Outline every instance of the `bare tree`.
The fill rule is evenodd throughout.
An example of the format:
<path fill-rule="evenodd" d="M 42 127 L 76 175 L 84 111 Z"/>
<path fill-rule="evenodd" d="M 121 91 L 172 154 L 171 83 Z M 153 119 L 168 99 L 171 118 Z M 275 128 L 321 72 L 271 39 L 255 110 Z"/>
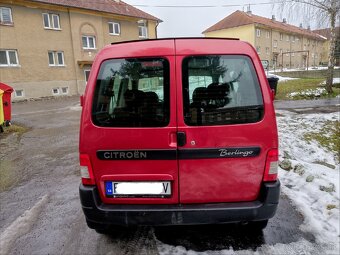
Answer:
<path fill-rule="evenodd" d="M 319 25 L 325 23 L 330 25 L 330 40 L 328 62 L 328 68 L 326 80 L 326 89 L 329 94 L 333 92 L 332 88 L 333 84 L 334 69 L 335 61 L 335 52 L 336 34 L 335 30 L 336 22 L 337 17 L 339 17 L 340 7 L 340 0 L 284 0 L 279 2 L 282 4 L 283 9 L 288 9 L 291 14 L 295 14 L 303 12 L 308 19 L 312 17 L 317 19 Z M 274 0 L 274 4 L 278 2 Z"/>

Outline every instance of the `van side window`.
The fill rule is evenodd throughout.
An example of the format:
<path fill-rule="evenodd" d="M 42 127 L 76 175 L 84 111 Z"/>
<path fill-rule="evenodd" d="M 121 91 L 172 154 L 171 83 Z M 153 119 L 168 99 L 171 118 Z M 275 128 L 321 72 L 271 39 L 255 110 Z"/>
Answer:
<path fill-rule="evenodd" d="M 98 76 L 94 95 L 92 111 L 92 119 L 94 123 L 99 126 L 112 127 L 163 127 L 168 125 L 169 121 L 170 96 L 169 73 L 169 62 L 165 59 L 159 58 L 133 59 L 115 59 L 104 61 L 101 66 Z"/>
<path fill-rule="evenodd" d="M 182 67 L 183 73 L 182 81 L 183 85 L 184 119 L 186 124 L 190 126 L 220 125 L 250 123 L 259 122 L 263 116 L 263 101 L 261 91 L 256 73 L 253 65 L 250 59 L 246 56 L 228 55 L 210 55 L 208 56 L 191 56 L 184 59 Z"/>

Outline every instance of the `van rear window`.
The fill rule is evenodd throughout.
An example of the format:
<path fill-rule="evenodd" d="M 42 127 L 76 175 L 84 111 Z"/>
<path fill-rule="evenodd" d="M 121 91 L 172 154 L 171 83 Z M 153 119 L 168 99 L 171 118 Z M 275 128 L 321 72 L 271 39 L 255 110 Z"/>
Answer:
<path fill-rule="evenodd" d="M 251 61 L 247 56 L 229 55 L 209 55 L 207 56 L 191 56 L 184 59 L 182 67 L 183 75 L 183 85 L 184 119 L 186 124 L 190 126 L 221 125 L 259 122 L 263 116 L 263 101 L 261 91 L 256 73 Z"/>
<path fill-rule="evenodd" d="M 114 59 L 105 61 L 101 66 L 98 76 L 93 100 L 92 117 L 94 124 L 105 127 L 163 127 L 168 125 L 169 121 L 169 94 L 170 90 L 169 86 L 169 64 L 167 60 L 162 58 L 136 58 L 132 59 Z"/>

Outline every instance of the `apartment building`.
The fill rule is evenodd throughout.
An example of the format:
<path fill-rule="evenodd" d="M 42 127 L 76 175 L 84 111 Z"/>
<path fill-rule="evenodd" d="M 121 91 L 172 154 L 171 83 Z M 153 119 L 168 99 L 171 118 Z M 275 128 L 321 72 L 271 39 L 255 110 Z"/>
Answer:
<path fill-rule="evenodd" d="M 269 60 L 271 68 L 305 68 L 308 66 L 318 66 L 321 61 L 322 45 L 328 39 L 310 30 L 288 24 L 284 18 L 282 22 L 276 20 L 274 16 L 270 19 L 255 15 L 250 12 L 237 11 L 202 32 L 207 37 L 218 37 L 237 38 L 248 42 L 253 45 L 262 60 Z"/>
<path fill-rule="evenodd" d="M 157 38 L 157 26 L 161 20 L 119 0 L 75 0 L 71 1 L 57 0 L 0 0 L 0 81 L 14 87 L 13 101 L 18 100 L 51 96 L 70 95 L 80 94 L 84 92 L 92 63 L 97 52 L 104 46 L 114 42 L 152 38 Z"/>
<path fill-rule="evenodd" d="M 328 54 L 330 46 L 331 31 L 330 28 L 324 28 L 326 29 L 322 29 L 314 30 L 312 31 L 327 38 L 327 41 L 324 42 L 322 48 L 321 58 L 321 62 L 325 65 L 327 64 L 329 60 L 328 58 Z M 340 65 L 340 27 L 338 26 L 339 27 L 335 27 L 336 42 L 335 43 L 335 65 L 338 66 Z"/>

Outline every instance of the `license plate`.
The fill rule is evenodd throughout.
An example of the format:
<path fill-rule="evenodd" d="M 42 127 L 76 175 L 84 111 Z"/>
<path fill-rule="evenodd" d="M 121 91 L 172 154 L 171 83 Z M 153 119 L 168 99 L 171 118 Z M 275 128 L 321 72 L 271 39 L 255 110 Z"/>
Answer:
<path fill-rule="evenodd" d="M 166 196 L 171 196 L 171 185 L 170 181 L 165 181 L 161 182 L 105 182 L 106 196 L 111 197 L 124 196 L 122 197 L 131 196 L 161 196 L 159 197 Z"/>

